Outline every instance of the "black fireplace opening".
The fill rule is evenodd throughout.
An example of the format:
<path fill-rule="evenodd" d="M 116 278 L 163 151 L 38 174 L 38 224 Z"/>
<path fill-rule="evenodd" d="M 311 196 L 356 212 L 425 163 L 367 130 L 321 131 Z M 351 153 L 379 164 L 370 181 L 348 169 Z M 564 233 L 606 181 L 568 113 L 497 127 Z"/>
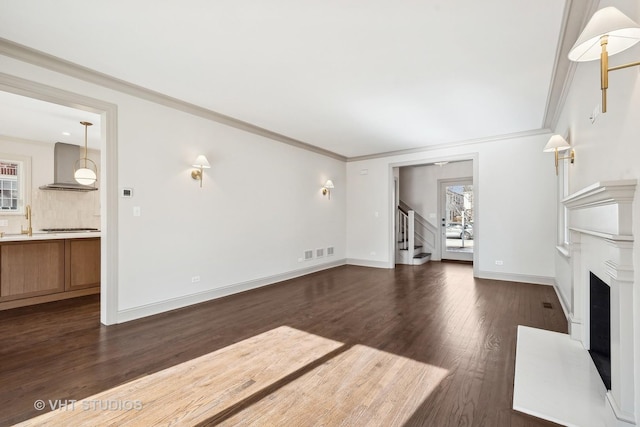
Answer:
<path fill-rule="evenodd" d="M 610 306 L 610 287 L 602 280 L 590 271 L 590 348 L 589 352 L 594 363 L 605 385 L 607 390 L 611 390 L 611 333 L 610 325 L 611 321 Z"/>

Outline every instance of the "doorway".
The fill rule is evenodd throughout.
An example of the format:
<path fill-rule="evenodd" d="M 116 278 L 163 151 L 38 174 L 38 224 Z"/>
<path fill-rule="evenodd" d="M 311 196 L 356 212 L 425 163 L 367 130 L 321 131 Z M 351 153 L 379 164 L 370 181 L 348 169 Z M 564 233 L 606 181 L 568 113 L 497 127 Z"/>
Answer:
<path fill-rule="evenodd" d="M 474 227 L 475 223 L 474 206 L 474 187 L 472 178 L 454 179 L 441 180 L 439 184 L 440 215 L 441 221 L 441 260 L 473 261 L 475 240 Z"/>
<path fill-rule="evenodd" d="M 101 323 L 108 325 L 117 323 L 117 261 L 118 257 L 117 248 L 117 224 L 118 204 L 117 181 L 117 106 L 113 104 L 32 81 L 0 73 L 0 91 L 1 91 L 96 114 L 100 115 L 101 131 L 100 139 L 101 169 L 98 177 L 102 181 L 99 206 L 101 235 L 100 254 L 101 275 L 100 284 L 101 303 L 100 316 Z"/>

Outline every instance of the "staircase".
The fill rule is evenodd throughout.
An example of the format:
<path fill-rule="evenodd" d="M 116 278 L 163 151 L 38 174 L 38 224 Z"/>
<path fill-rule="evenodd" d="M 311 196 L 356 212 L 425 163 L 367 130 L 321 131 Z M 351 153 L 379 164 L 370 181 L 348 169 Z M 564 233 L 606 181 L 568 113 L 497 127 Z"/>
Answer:
<path fill-rule="evenodd" d="M 431 257 L 431 253 L 424 250 L 424 241 L 419 234 L 416 233 L 415 228 L 416 220 L 414 211 L 405 209 L 402 207 L 398 206 L 397 213 L 397 241 L 396 264 L 420 265 L 429 261 Z"/>

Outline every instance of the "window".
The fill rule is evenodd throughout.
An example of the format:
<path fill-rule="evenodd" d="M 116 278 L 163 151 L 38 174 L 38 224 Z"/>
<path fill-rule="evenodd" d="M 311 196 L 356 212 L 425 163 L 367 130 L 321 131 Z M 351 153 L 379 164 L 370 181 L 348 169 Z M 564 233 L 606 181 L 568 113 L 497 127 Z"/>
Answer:
<path fill-rule="evenodd" d="M 562 202 L 569 194 L 569 161 L 565 159 L 559 161 L 558 186 L 558 245 L 566 249 L 568 247 L 570 239 L 569 220 L 568 209 Z"/>
<path fill-rule="evenodd" d="M 28 186 L 26 169 L 30 162 L 28 158 L 22 156 L 0 155 L 0 215 L 13 214 L 24 214 L 25 200 L 27 196 Z"/>

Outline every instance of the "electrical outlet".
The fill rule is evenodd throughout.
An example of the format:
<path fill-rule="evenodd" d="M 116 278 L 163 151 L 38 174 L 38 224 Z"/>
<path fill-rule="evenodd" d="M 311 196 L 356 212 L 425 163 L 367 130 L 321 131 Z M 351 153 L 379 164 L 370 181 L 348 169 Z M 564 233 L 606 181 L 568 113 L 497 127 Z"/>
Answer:
<path fill-rule="evenodd" d="M 191 282 L 193 283 L 197 283 L 200 282 L 201 279 L 200 276 L 194 276 L 191 278 Z"/>
<path fill-rule="evenodd" d="M 8 220 L 4 219 L 2 220 L 0 220 L 0 226 L 6 227 L 7 225 L 8 227 Z"/>
<path fill-rule="evenodd" d="M 503 261 L 501 260 L 497 260 L 496 259 L 495 264 L 500 266 L 503 265 Z"/>

